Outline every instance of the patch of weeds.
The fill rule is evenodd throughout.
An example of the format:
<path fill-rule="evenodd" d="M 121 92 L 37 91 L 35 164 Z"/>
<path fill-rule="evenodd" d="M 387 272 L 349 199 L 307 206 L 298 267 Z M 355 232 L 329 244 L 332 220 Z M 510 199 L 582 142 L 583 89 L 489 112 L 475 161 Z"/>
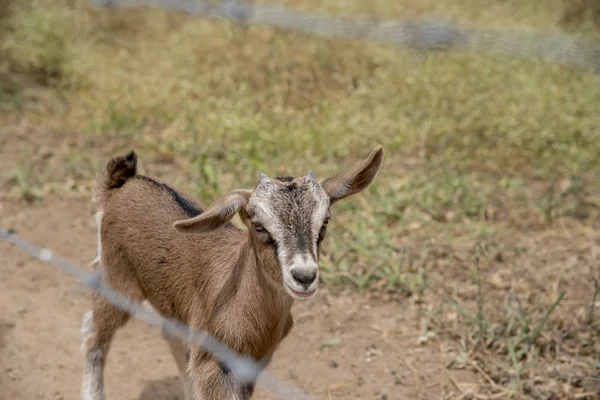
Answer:
<path fill-rule="evenodd" d="M 332 338 L 323 342 L 320 346 L 320 350 L 322 350 L 326 348 L 336 346 L 342 343 L 340 339 L 338 338 Z"/>
<path fill-rule="evenodd" d="M 600 3 L 595 0 L 563 0 L 563 12 L 559 22 L 560 25 L 570 30 L 583 31 L 589 31 L 597 33 L 600 33 Z"/>
<path fill-rule="evenodd" d="M 219 175 L 212 159 L 207 153 L 202 153 L 193 161 L 193 172 L 199 176 L 199 184 L 197 185 L 198 191 L 198 196 L 205 201 L 211 202 L 221 195 L 219 183 Z"/>
<path fill-rule="evenodd" d="M 10 26 L 10 19 L 12 18 L 14 7 L 18 2 L 14 0 L 0 0 L 0 42 L 5 36 Z M 0 57 L 4 57 L 3 50 L 3 46 L 0 46 Z"/>
<path fill-rule="evenodd" d="M 101 136 L 111 136 L 132 135 L 142 128 L 144 122 L 139 119 L 135 111 L 111 99 L 104 110 L 100 114 L 100 116 L 91 121 L 85 130 L 88 134 L 97 134 Z"/>
<path fill-rule="evenodd" d="M 509 294 L 505 299 L 503 310 L 495 306 L 493 296 L 488 298 L 481 276 L 480 263 L 488 257 L 489 249 L 484 245 L 476 244 L 473 254 L 472 284 L 475 288 L 475 298 L 465 302 L 456 296 L 446 298 L 445 303 L 451 307 L 461 319 L 460 328 L 448 328 L 452 325 L 442 321 L 443 315 L 432 321 L 438 322 L 438 328 L 458 340 L 459 349 L 458 354 L 449 364 L 447 368 L 473 368 L 490 381 L 492 391 L 507 391 L 507 395 L 523 395 L 538 372 L 536 368 L 547 360 L 558 357 L 561 338 L 555 334 L 561 331 L 559 322 L 552 317 L 563 300 L 565 294 L 561 293 L 548 305 L 537 304 L 525 307 L 517 295 Z"/>
<path fill-rule="evenodd" d="M 375 287 L 392 290 L 409 292 L 417 278 L 409 267 L 414 260 L 401 250 L 396 243 L 394 230 L 386 228 L 386 216 L 378 212 L 379 204 L 376 200 L 379 192 L 375 184 L 371 188 L 373 193 L 369 197 L 367 194 L 357 195 L 354 199 L 336 205 L 332 212 L 332 222 L 327 236 L 323 245 L 322 277 L 325 282 L 336 283 L 348 283 L 362 291 Z"/>
<path fill-rule="evenodd" d="M 68 174 L 68 179 L 72 180 L 75 182 L 79 182 L 83 180 L 90 180 L 93 176 L 93 171 L 100 171 L 104 166 L 103 164 L 104 160 L 98 160 L 91 157 L 92 146 L 88 144 L 83 144 L 78 150 L 70 153 L 65 161 L 64 166 Z"/>
<path fill-rule="evenodd" d="M 0 16 L 2 16 L 2 18 L 7 17 L 9 16 L 9 12 L 11 7 L 15 2 L 14 0 L 0 0 Z"/>
<path fill-rule="evenodd" d="M 71 8 L 65 7 L 66 3 L 54 3 L 40 0 L 24 1 L 13 8 L 11 15 L 7 22 L 6 33 L 0 49 L 12 70 L 28 74 L 36 78 L 38 82 L 48 85 L 73 82 L 75 64 L 74 55 L 80 39 L 81 32 L 73 32 L 85 26 L 85 22 L 80 20 Z"/>
<path fill-rule="evenodd" d="M 440 164 L 437 168 L 430 169 L 427 173 L 419 174 L 396 192 L 393 201 L 397 211 L 393 214 L 387 214 L 399 216 L 401 211 L 409 207 L 416 207 L 436 221 L 441 222 L 454 222 L 462 218 L 483 219 L 487 200 L 483 191 L 475 186 L 474 181 L 466 174 Z"/>
<path fill-rule="evenodd" d="M 189 137 L 192 138 L 191 147 L 194 151 L 194 155 L 192 159 L 192 171 L 194 175 L 198 177 L 197 193 L 199 197 L 208 202 L 214 201 L 217 197 L 221 196 L 219 181 L 219 175 L 215 160 L 211 155 L 202 148 L 203 145 L 200 133 L 192 120 L 188 120 L 186 131 Z"/>
<path fill-rule="evenodd" d="M 21 96 L 22 86 L 19 82 L 8 77 L 4 77 L 0 74 L 0 108 L 7 111 L 14 110 L 23 111 L 23 100 Z"/>
<path fill-rule="evenodd" d="M 6 177 L 9 184 L 16 189 L 18 197 L 30 203 L 35 203 L 42 199 L 44 194 L 39 186 L 35 184 L 30 169 L 20 167 L 16 167 L 9 170 Z"/>
<path fill-rule="evenodd" d="M 562 216 L 568 215 L 583 219 L 588 216 L 590 207 L 595 205 L 585 200 L 585 176 L 583 173 L 568 179 L 553 179 L 544 192 L 536 201 L 536 206 L 542 211 L 546 223 L 551 224 L 558 218 Z"/>
<path fill-rule="evenodd" d="M 596 329 L 600 334 L 600 325 L 597 320 L 598 312 L 597 307 L 600 300 L 600 269 L 591 267 L 590 279 L 593 283 L 594 289 L 593 293 L 592 298 L 588 306 L 585 320 L 587 325 Z"/>
<path fill-rule="evenodd" d="M 429 284 L 426 269 L 428 261 L 426 253 L 398 244 L 395 231 L 386 227 L 384 223 L 385 219 L 376 219 L 369 220 L 366 215 L 372 215 L 371 211 L 363 209 L 355 204 L 339 205 L 340 210 L 344 206 L 344 211 L 336 210 L 333 217 L 336 221 L 330 225 L 330 231 L 323 246 L 321 267 L 323 282 L 334 285 L 350 285 L 362 292 L 375 289 L 384 293 L 393 293 L 407 295 L 422 293 Z M 337 213 L 343 214 L 345 218 L 335 218 Z"/>

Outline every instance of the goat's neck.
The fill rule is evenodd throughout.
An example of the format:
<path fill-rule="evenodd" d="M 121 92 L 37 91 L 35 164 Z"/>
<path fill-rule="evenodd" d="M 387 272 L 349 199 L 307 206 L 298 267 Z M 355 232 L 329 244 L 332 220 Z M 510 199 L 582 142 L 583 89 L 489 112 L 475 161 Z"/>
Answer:
<path fill-rule="evenodd" d="M 231 238 L 231 252 L 222 252 L 223 257 L 219 262 L 221 274 L 213 275 L 215 292 L 209 289 L 203 293 L 212 292 L 214 296 L 210 300 L 209 314 L 215 323 L 221 330 L 220 334 L 234 350 L 260 359 L 270 354 L 291 328 L 291 319 L 290 312 L 294 300 L 285 292 L 279 265 L 273 251 L 257 248 L 250 237 L 238 238 Z M 237 326 L 232 331 L 231 326 Z"/>

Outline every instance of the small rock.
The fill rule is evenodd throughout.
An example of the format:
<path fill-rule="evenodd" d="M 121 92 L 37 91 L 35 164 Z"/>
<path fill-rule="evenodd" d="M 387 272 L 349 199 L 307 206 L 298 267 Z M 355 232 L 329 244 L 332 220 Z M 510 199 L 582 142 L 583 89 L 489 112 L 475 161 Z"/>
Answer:
<path fill-rule="evenodd" d="M 382 355 L 382 351 L 378 349 L 376 345 L 372 345 L 367 347 L 366 354 L 366 362 L 370 362 L 377 358 L 378 356 Z"/>
<path fill-rule="evenodd" d="M 388 395 L 386 394 L 382 394 L 380 398 L 382 400 L 386 400 L 388 399 Z"/>
<path fill-rule="evenodd" d="M 391 375 L 396 375 L 396 371 L 394 370 L 392 370 L 391 373 Z"/>
<path fill-rule="evenodd" d="M 537 384 L 535 385 L 540 385 L 545 382 L 545 379 L 540 376 L 534 376 L 533 379 L 533 383 Z"/>
<path fill-rule="evenodd" d="M 502 263 L 504 262 L 504 257 L 502 252 L 497 252 L 495 256 L 495 260 Z"/>
<path fill-rule="evenodd" d="M 333 360 L 332 360 L 328 362 L 328 366 L 331 368 L 337 368 L 339 366 L 337 362 Z"/>

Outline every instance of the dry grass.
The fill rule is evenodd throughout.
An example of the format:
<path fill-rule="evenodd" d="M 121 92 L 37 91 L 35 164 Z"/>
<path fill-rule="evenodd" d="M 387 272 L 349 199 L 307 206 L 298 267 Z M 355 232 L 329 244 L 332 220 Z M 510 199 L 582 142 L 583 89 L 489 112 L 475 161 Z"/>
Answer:
<path fill-rule="evenodd" d="M 600 31 L 600 3 L 593 0 L 570 0 L 565 2 L 563 13 L 559 21 L 559 25 L 567 27 L 597 33 Z"/>
<path fill-rule="evenodd" d="M 92 176 L 110 156 L 134 146 L 148 169 L 208 202 L 236 186 L 252 186 L 261 169 L 271 174 L 302 174 L 313 167 L 320 178 L 360 158 L 376 143 L 382 143 L 388 154 L 385 169 L 372 189 L 335 209 L 331 235 L 326 242 L 323 279 L 333 287 L 352 287 L 393 297 L 410 295 L 423 309 L 426 333 L 455 340 L 452 367 L 474 368 L 483 378 L 476 398 L 574 398 L 592 389 L 600 355 L 597 338 L 599 310 L 594 312 L 600 236 L 589 227 L 598 220 L 600 89 L 597 75 L 553 65 L 461 54 L 437 53 L 420 60 L 408 51 L 361 41 L 332 40 L 256 26 L 246 27 L 223 21 L 208 21 L 157 10 L 97 10 L 82 2 L 62 0 L 33 0 L 15 5 L 2 24 L 0 75 L 0 123 L 4 124 L 0 144 L 11 143 L 11 151 L 1 151 L 8 169 L 1 184 L 7 195 L 34 201 L 52 192 L 88 194 Z M 336 13 L 418 17 L 431 12 L 480 25 L 557 28 L 565 9 L 560 1 L 493 1 L 403 2 L 401 7 L 388 0 L 378 0 L 367 5 L 363 2 L 287 2 L 293 7 Z"/>

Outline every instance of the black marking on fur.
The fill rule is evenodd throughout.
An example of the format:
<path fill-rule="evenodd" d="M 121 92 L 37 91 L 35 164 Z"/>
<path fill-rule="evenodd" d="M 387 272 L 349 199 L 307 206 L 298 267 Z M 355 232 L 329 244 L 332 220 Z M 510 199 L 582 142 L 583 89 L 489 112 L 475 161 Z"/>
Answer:
<path fill-rule="evenodd" d="M 331 218 L 331 214 L 329 208 L 328 210 L 325 219 L 321 228 L 319 232 L 317 241 L 317 245 L 320 246 L 326 235 L 327 231 L 328 224 Z"/>
<path fill-rule="evenodd" d="M 269 234 L 269 238 L 267 242 L 268 245 L 272 246 L 276 253 L 278 252 L 279 245 L 277 241 L 270 235 Z"/>
<path fill-rule="evenodd" d="M 326 227 L 322 227 L 319 233 L 319 235 L 317 240 L 317 244 L 320 245 L 324 239 L 326 235 L 327 228 Z"/>
<path fill-rule="evenodd" d="M 167 191 L 171 195 L 173 199 L 186 214 L 189 218 L 194 217 L 202 213 L 203 211 L 182 196 L 181 194 L 171 187 L 163 183 L 157 181 L 147 176 L 139 175 L 136 178 L 144 180 L 153 184 L 162 189 Z"/>
<path fill-rule="evenodd" d="M 191 353 L 189 349 L 185 352 L 186 363 L 187 362 L 189 362 L 190 361 Z"/>
<path fill-rule="evenodd" d="M 118 188 L 124 185 L 127 180 L 137 175 L 137 156 L 134 151 L 130 151 L 127 155 L 112 158 L 107 164 L 106 168 L 108 175 L 106 183 L 107 188 L 110 189 Z"/>
<path fill-rule="evenodd" d="M 252 383 L 248 383 L 241 386 L 240 390 L 242 398 L 243 399 L 250 399 L 253 394 L 255 385 Z"/>
<path fill-rule="evenodd" d="M 226 375 L 230 374 L 231 370 L 224 364 L 225 363 L 219 362 L 219 366 L 224 374 Z"/>

